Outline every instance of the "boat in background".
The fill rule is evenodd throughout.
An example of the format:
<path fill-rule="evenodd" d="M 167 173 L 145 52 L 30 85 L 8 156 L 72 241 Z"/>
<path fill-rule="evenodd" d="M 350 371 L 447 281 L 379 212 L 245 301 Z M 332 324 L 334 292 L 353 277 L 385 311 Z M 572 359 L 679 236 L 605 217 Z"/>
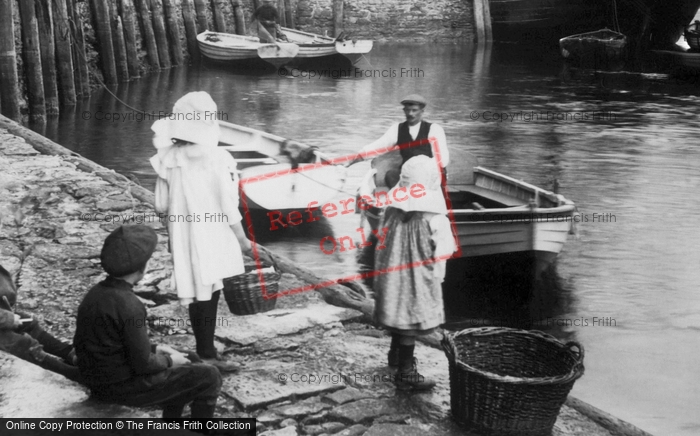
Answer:
<path fill-rule="evenodd" d="M 205 31 L 196 36 L 201 54 L 209 60 L 221 62 L 236 63 L 241 66 L 247 66 L 251 67 L 265 65 L 261 60 L 278 68 L 288 63 L 296 57 L 299 51 L 299 47 L 292 43 L 269 44 L 260 42 L 259 38 L 225 33 Z"/>
<path fill-rule="evenodd" d="M 332 62 L 336 58 L 340 56 L 349 60 L 354 67 L 364 55 L 370 52 L 373 46 L 373 41 L 369 40 L 350 40 L 345 38 L 342 34 L 337 38 L 320 35 L 283 27 L 280 29 L 290 42 L 297 44 L 300 48 L 294 63 L 301 63 L 313 61 L 328 62 Z"/>
<path fill-rule="evenodd" d="M 312 201 L 321 204 L 337 195 L 342 190 L 345 183 L 346 167 L 330 164 L 330 158 L 315 148 L 269 133 L 219 120 L 220 130 L 219 145 L 231 153 L 237 162 L 242 189 L 246 198 L 241 200 L 247 209 L 263 209 L 271 211 L 305 209 Z"/>
<path fill-rule="evenodd" d="M 559 41 L 561 53 L 564 58 L 578 66 L 585 68 L 612 70 L 618 70 L 623 68 L 627 58 L 627 37 L 621 33 L 606 28 L 600 30 L 578 34 L 562 38 Z"/>

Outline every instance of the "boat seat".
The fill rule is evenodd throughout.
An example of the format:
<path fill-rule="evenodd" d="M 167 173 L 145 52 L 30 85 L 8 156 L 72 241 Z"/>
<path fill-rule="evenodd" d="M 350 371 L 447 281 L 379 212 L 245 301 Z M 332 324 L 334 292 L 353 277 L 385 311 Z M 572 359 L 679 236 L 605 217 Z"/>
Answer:
<path fill-rule="evenodd" d="M 507 207 L 523 206 L 525 203 L 520 199 L 474 185 L 448 185 L 448 192 L 467 192 L 502 204 Z"/>

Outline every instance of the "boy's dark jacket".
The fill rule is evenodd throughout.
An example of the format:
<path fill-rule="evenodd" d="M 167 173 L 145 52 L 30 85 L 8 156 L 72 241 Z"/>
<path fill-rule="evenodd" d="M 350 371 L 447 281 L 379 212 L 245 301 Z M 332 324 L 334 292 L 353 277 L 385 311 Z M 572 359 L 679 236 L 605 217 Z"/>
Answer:
<path fill-rule="evenodd" d="M 146 308 L 132 291 L 133 285 L 110 276 L 89 290 L 78 309 L 76 333 L 74 339 L 79 368 L 88 385 L 95 386 L 117 383 L 130 379 L 136 376 L 161 372 L 172 365 L 172 359 L 166 354 L 155 353 L 155 347 L 149 340 L 146 319 Z"/>

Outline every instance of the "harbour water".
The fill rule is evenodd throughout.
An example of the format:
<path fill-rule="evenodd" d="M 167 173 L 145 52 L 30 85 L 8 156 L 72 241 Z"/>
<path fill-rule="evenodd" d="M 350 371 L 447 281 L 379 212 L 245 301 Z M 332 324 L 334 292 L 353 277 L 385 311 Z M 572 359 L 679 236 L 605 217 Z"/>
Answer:
<path fill-rule="evenodd" d="M 664 75 L 602 74 L 566 68 L 556 51 L 501 44 L 485 50 L 469 45 L 396 45 L 375 46 L 368 72 L 340 78 L 331 70 L 316 73 L 319 78 L 294 70 L 285 74 L 246 74 L 212 66 L 179 68 L 119 86 L 114 93 L 139 111 L 169 112 L 174 102 L 187 91 L 208 90 L 218 104 L 222 119 L 302 141 L 335 156 L 350 154 L 382 135 L 391 123 L 403 120 L 399 102 L 404 95 L 417 92 L 429 100 L 425 118 L 445 127 L 453 162 L 460 163 L 460 152 L 474 152 L 483 166 L 548 189 L 556 178 L 562 194 L 576 202 L 585 221 L 578 226 L 579 238 L 571 238 L 559 257 L 557 272 L 567 310 L 543 322 L 543 327 L 581 342 L 586 348 L 586 372 L 572 391 L 575 396 L 657 435 L 695 435 L 700 433 L 700 420 L 695 412 L 700 401 L 696 380 L 700 326 L 700 217 L 696 203 L 700 186 L 700 110 L 697 83 L 682 82 Z M 155 176 L 147 160 L 153 153 L 149 118 L 144 119 L 103 91 L 39 130 L 59 143 L 111 169 L 136 175 L 146 187 L 153 188 Z M 326 276 L 337 277 L 355 270 L 354 256 L 348 253 L 329 256 L 320 252 L 318 235 L 286 233 L 266 241 L 267 246 Z M 354 235 L 359 218 L 352 214 L 328 220 L 335 235 Z M 364 163 L 351 167 L 341 199 L 353 194 L 368 166 Z"/>

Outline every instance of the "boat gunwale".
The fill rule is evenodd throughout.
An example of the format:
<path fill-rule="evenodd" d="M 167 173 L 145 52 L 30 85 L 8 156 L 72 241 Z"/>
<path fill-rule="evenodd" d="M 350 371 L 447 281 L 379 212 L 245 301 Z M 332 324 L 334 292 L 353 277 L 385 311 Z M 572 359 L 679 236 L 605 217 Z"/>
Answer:
<path fill-rule="evenodd" d="M 264 44 L 266 43 L 261 43 L 259 38 L 255 37 L 239 35 L 222 32 L 215 32 L 207 30 L 202 32 L 196 36 L 197 41 L 206 45 L 221 48 L 253 48 L 255 44 Z M 246 44 L 242 44 L 239 46 L 221 45 L 211 41 L 207 41 L 203 39 L 208 35 L 221 35 L 225 38 L 244 41 Z"/>
<path fill-rule="evenodd" d="M 478 173 L 495 179 L 504 182 L 514 185 L 531 192 L 536 195 L 542 196 L 555 203 L 574 203 L 570 200 L 566 199 L 563 195 L 554 193 L 539 187 L 517 179 L 477 165 L 473 170 L 474 173 Z M 476 185 L 474 183 L 470 185 Z"/>
<path fill-rule="evenodd" d="M 254 135 L 259 134 L 259 135 L 279 144 L 280 144 L 289 139 L 257 129 L 225 121 L 219 120 L 219 125 L 229 129 L 241 131 Z M 230 152 L 234 152 L 255 151 L 266 155 L 280 163 L 285 163 L 276 158 L 272 155 L 268 155 L 257 149 L 252 148 L 246 149 L 243 147 L 248 147 L 248 145 L 238 145 L 231 144 L 217 146 Z M 313 153 L 325 164 L 332 165 L 332 158 L 328 155 L 317 148 Z M 300 141 L 294 141 L 298 142 L 304 146 L 312 149 L 312 147 Z M 243 150 L 236 149 L 236 147 L 244 148 Z"/>
<path fill-rule="evenodd" d="M 323 39 L 330 43 L 334 44 L 338 39 L 326 36 L 298 30 L 285 27 L 281 27 L 283 33 L 288 32 L 316 38 Z M 315 45 L 320 45 L 325 43 L 319 44 L 312 44 Z"/>

